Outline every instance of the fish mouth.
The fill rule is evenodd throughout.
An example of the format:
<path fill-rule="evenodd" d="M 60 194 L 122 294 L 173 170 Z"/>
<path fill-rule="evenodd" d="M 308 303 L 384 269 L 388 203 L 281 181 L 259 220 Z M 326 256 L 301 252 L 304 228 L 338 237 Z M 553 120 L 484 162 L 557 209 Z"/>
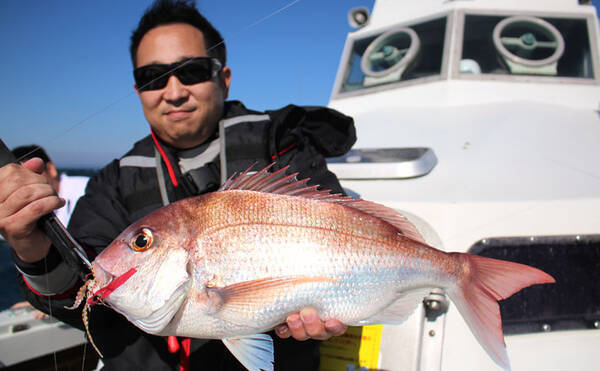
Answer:
<path fill-rule="evenodd" d="M 113 281 L 116 277 L 116 276 L 110 273 L 106 270 L 99 264 L 95 265 L 97 266 L 93 266 L 93 276 L 95 283 L 96 288 L 101 288 L 105 287 Z"/>

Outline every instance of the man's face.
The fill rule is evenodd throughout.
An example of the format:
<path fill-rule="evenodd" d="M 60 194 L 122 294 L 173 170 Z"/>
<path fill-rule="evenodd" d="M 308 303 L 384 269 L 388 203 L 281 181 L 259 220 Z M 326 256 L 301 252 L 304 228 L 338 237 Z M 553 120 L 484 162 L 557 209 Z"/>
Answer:
<path fill-rule="evenodd" d="M 170 76 L 167 85 L 161 89 L 140 92 L 136 89 L 140 98 L 145 116 L 155 133 L 168 144 L 181 149 L 190 148 L 203 143 L 215 132 L 217 124 L 221 117 L 225 100 L 227 96 L 231 77 L 231 70 L 226 65 L 217 76 L 211 80 L 191 85 L 183 85 L 174 75 Z M 137 67 L 152 64 L 170 64 L 186 58 L 207 56 L 205 41 L 202 32 L 191 25 L 179 23 L 159 26 L 150 30 L 143 36 L 137 51 Z"/>

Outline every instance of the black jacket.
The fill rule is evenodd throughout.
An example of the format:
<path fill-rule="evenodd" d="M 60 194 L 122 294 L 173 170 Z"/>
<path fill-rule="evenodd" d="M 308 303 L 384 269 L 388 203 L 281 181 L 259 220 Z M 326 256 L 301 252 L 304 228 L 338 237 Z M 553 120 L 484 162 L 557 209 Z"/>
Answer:
<path fill-rule="evenodd" d="M 159 141 L 165 155 L 158 157 L 155 143 L 150 136 L 141 140 L 123 157 L 110 163 L 91 179 L 71 218 L 69 230 L 78 241 L 98 254 L 123 230 L 132 223 L 169 202 L 215 190 L 221 183 L 221 166 L 227 165 L 227 176 L 236 171 L 245 170 L 251 163 L 258 162 L 255 168 L 259 169 L 272 162 L 276 162 L 276 169 L 290 164 L 289 172 L 300 172 L 298 178 L 311 178 L 310 184 L 318 184 L 335 192 L 343 192 L 337 178 L 327 170 L 325 157 L 339 156 L 348 151 L 356 139 L 352 119 L 328 108 L 289 106 L 265 113 L 247 110 L 240 102 L 233 101 L 226 104 L 220 132 L 212 139 L 221 143 L 221 155 L 192 170 L 182 173 L 178 163 L 181 152 Z M 175 370 L 179 362 L 179 355 L 168 352 L 165 338 L 147 334 L 136 328 L 123 317 L 110 309 L 97 305 L 90 311 L 89 322 L 93 339 L 103 353 L 105 370 Z M 272 334 L 275 344 L 275 364 L 277 370 L 309 370 L 318 368 L 318 342 L 312 341 L 298 342 L 292 339 L 282 340 Z M 191 370 L 231 370 L 243 368 L 219 341 L 192 340 Z M 81 309 L 71 311 L 63 308 L 73 303 L 74 292 L 65 299 L 53 298 L 50 302 L 53 316 L 82 330 Z M 30 291 L 21 278 L 21 286 L 27 298 L 36 307 L 50 314 L 49 300 Z M 31 274 L 36 267 L 20 265 L 21 270 Z M 158 174 L 162 176 L 162 193 Z M 202 155 L 193 158 L 198 163 Z M 53 251 L 54 260 L 60 260 Z"/>

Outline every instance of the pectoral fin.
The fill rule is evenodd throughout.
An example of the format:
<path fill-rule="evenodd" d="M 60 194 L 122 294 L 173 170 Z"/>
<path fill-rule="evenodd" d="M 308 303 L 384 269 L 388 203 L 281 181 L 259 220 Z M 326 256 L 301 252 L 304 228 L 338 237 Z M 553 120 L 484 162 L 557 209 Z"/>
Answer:
<path fill-rule="evenodd" d="M 276 300 L 280 300 L 294 290 L 303 285 L 324 283 L 335 284 L 335 280 L 329 278 L 319 277 L 305 277 L 292 276 L 288 277 L 273 277 L 256 280 L 237 283 L 223 287 L 207 287 L 207 294 L 210 300 L 211 313 L 220 318 L 235 323 L 243 323 L 248 324 L 248 318 L 254 315 L 254 312 L 259 308 L 273 304 Z"/>
<path fill-rule="evenodd" d="M 272 338 L 268 335 L 264 334 L 257 334 L 249 336 L 237 338 L 228 338 L 222 340 L 224 344 L 229 350 L 238 360 L 243 365 L 250 371 L 270 371 L 274 370 L 274 350 Z"/>

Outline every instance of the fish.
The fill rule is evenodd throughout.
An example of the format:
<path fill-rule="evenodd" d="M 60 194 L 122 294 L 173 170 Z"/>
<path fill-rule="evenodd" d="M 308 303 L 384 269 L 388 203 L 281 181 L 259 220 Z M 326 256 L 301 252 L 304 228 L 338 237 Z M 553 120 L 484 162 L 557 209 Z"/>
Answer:
<path fill-rule="evenodd" d="M 129 226 L 92 262 L 93 277 L 80 290 L 75 306 L 87 298 L 84 322 L 87 328 L 87 311 L 98 302 L 111 307 L 143 331 L 157 335 L 212 339 L 220 339 L 248 370 L 273 370 L 273 340 L 264 333 L 283 323 L 288 315 L 306 307 L 314 307 L 322 320 L 336 319 L 347 325 L 400 324 L 410 316 L 432 288 L 441 288 L 454 303 L 475 336 L 494 362 L 506 370 L 510 367 L 503 336 L 499 306 L 497 302 L 530 285 L 556 282 L 547 273 L 530 266 L 458 252 L 445 252 L 427 244 L 421 231 L 402 213 L 380 204 L 332 193 L 307 184 L 308 179 L 297 180 L 297 173 L 286 175 L 287 167 L 271 172 L 272 164 L 252 174 L 249 169 L 228 179 L 218 191 L 178 201 L 159 209 Z"/>

